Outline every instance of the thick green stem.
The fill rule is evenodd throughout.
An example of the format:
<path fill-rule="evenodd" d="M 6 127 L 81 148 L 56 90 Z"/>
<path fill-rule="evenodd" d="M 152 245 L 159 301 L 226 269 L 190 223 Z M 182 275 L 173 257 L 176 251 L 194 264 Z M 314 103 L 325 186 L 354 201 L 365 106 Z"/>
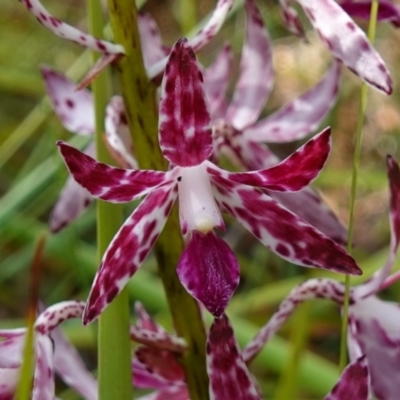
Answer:
<path fill-rule="evenodd" d="M 122 400 L 131 400 L 133 396 L 132 382 L 131 353 L 129 330 L 129 313 L 128 294 L 126 288 L 121 293 L 102 314 L 99 319 L 98 366 L 99 400 L 117 399 Z M 112 160 L 105 146 L 103 138 L 104 134 L 104 125 L 105 109 L 110 96 L 109 84 L 110 80 L 105 70 L 95 81 L 92 86 L 95 105 L 96 137 L 96 146 L 97 158 L 100 162 L 112 163 Z M 97 226 L 98 256 L 99 262 L 110 242 L 122 223 L 122 210 L 119 206 L 98 200 L 97 205 Z M 89 12 L 90 30 L 93 35 L 101 38 L 103 29 L 103 20 L 99 0 L 89 0 Z M 94 62 L 96 57 L 94 54 Z"/>
<path fill-rule="evenodd" d="M 351 255 L 354 232 L 354 218 L 356 194 L 361 152 L 362 135 L 362 131 L 364 123 L 368 89 L 368 88 L 364 82 L 361 87 L 359 112 L 356 131 L 355 146 L 353 158 L 353 163 L 351 189 L 349 216 L 349 225 L 347 245 L 347 250 Z M 349 274 L 345 279 L 345 295 L 342 313 L 341 344 L 340 347 L 340 358 L 339 367 L 341 373 L 347 364 L 347 340 L 348 320 L 349 296 L 351 283 Z M 371 42 L 374 40 L 376 29 L 376 25 L 379 0 L 372 0 L 370 17 L 368 33 L 368 37 Z"/>
<path fill-rule="evenodd" d="M 120 75 L 122 92 L 124 97 L 129 126 L 132 134 L 136 156 L 141 169 L 150 169 L 165 170 L 167 166 L 158 143 L 157 109 L 155 97 L 156 87 L 148 80 L 143 63 L 137 25 L 137 11 L 133 0 L 108 0 L 110 19 L 115 41 L 125 48 L 126 55 L 117 65 Z M 174 209 L 155 247 L 155 253 L 157 258 L 160 276 L 162 280 L 177 334 L 183 337 L 188 345 L 188 350 L 182 358 L 182 364 L 184 368 L 191 399 L 196 400 L 208 399 L 208 380 L 205 363 L 205 330 L 197 303 L 183 288 L 176 274 L 176 266 L 184 246 L 181 233 L 176 209 Z"/>

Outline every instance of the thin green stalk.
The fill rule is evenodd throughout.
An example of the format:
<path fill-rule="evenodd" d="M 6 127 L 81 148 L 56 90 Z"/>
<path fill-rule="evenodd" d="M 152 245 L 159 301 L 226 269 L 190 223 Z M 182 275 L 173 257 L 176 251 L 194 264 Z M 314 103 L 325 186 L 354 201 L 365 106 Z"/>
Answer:
<path fill-rule="evenodd" d="M 108 400 L 112 399 L 125 400 L 131 400 L 133 396 L 131 365 L 131 352 L 129 332 L 129 315 L 128 292 L 125 288 L 102 314 L 99 319 L 98 354 L 98 366 L 99 400 Z M 104 70 L 92 85 L 95 108 L 96 134 L 96 143 L 97 159 L 102 162 L 113 163 L 108 153 L 103 140 L 105 109 L 110 96 L 110 78 Z M 119 206 L 98 200 L 97 205 L 97 224 L 98 256 L 99 262 L 110 242 L 122 223 L 122 210 Z M 90 32 L 97 37 L 101 37 L 103 30 L 103 17 L 101 11 L 101 5 L 99 0 L 89 0 L 88 5 Z M 94 62 L 97 56 L 94 55 Z"/>
<path fill-rule="evenodd" d="M 353 158 L 352 180 L 351 187 L 350 207 L 349 216 L 349 225 L 347 246 L 347 250 L 351 255 L 354 232 L 354 219 L 357 184 L 359 170 L 361 151 L 362 135 L 362 131 L 364 123 L 368 89 L 367 85 L 364 82 L 361 87 L 360 100 L 360 104 L 356 132 L 355 148 Z M 348 320 L 349 298 L 350 288 L 351 284 L 349 275 L 346 275 L 345 282 L 345 294 L 343 308 L 341 334 L 340 357 L 339 368 L 341 373 L 347 364 L 347 340 Z M 368 34 L 369 41 L 373 42 L 375 35 L 379 0 L 372 0 Z"/>
<path fill-rule="evenodd" d="M 182 35 L 185 36 L 196 26 L 197 17 L 196 2 L 195 0 L 179 0 L 177 5 L 178 9 L 177 16 L 180 26 Z"/>
<path fill-rule="evenodd" d="M 126 54 L 118 64 L 122 91 L 124 98 L 128 121 L 134 144 L 139 165 L 143 169 L 149 169 L 166 170 L 167 166 L 158 143 L 157 125 L 156 88 L 148 79 L 144 68 L 137 25 L 137 12 L 133 0 L 108 0 L 111 26 L 113 30 L 115 41 L 125 48 Z M 176 266 L 183 248 L 183 242 L 176 209 L 174 209 L 155 247 L 155 252 L 158 263 L 159 273 L 163 283 L 176 332 L 185 339 L 188 345 L 188 350 L 182 358 L 182 362 L 190 394 L 192 400 L 208 400 L 208 381 L 205 362 L 205 330 L 197 303 L 183 288 L 176 274 Z"/>

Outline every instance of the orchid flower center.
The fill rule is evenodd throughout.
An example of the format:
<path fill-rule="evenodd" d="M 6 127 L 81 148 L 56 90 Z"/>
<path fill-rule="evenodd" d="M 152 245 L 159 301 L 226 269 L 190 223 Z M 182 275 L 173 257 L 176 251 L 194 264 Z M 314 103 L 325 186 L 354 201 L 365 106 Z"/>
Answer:
<path fill-rule="evenodd" d="M 222 220 L 218 207 L 215 201 L 209 177 L 204 163 L 193 167 L 181 168 L 181 173 L 178 179 L 179 201 L 179 209 L 181 225 L 183 234 L 195 230 L 206 233 L 213 229 L 216 226 L 221 226 Z"/>

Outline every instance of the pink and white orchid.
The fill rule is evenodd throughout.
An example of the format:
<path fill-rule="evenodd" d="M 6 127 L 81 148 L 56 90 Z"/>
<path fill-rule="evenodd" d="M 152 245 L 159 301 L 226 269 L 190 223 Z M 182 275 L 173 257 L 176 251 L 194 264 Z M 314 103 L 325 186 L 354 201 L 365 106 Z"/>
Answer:
<path fill-rule="evenodd" d="M 397 400 L 400 381 L 400 304 L 380 300 L 375 294 L 400 278 L 399 272 L 388 276 L 393 265 L 400 240 L 400 172 L 398 164 L 392 157 L 388 157 L 387 161 L 390 186 L 390 216 L 391 240 L 389 256 L 385 265 L 374 274 L 372 278 L 363 284 L 352 288 L 350 294 L 349 321 L 348 348 L 352 362 L 363 355 L 368 362 L 371 378 L 371 391 L 378 400 Z M 264 345 L 277 331 L 301 302 L 311 299 L 320 298 L 330 299 L 342 305 L 344 300 L 344 284 L 328 279 L 311 279 L 293 289 L 270 320 L 261 330 L 251 344 L 244 349 L 243 354 L 245 360 L 250 362 Z"/>
<path fill-rule="evenodd" d="M 325 163 L 330 149 L 330 135 L 329 128 L 313 138 L 297 151 L 278 165 L 268 169 L 244 173 L 231 173 L 221 169 L 208 160 L 213 151 L 210 118 L 202 86 L 202 77 L 193 51 L 185 39 L 181 39 L 174 46 L 165 70 L 160 103 L 159 141 L 163 154 L 173 167 L 168 171 L 123 170 L 100 163 L 63 142 L 58 143 L 62 155 L 74 179 L 97 198 L 114 202 L 128 202 L 147 195 L 115 236 L 104 256 L 91 291 L 84 315 L 85 324 L 95 319 L 120 291 L 140 266 L 154 245 L 178 195 L 181 227 L 189 242 L 180 259 L 177 272 L 182 283 L 193 296 L 204 304 L 211 313 L 218 316 L 222 314 L 239 281 L 239 267 L 232 250 L 214 233 L 213 228 L 225 229 L 220 208 L 234 216 L 267 247 L 289 261 L 300 265 L 324 268 L 339 272 L 359 274 L 359 270 L 354 261 L 340 246 L 263 193 L 258 188 L 284 192 L 300 190 L 315 178 Z"/>
<path fill-rule="evenodd" d="M 76 84 L 62 74 L 47 66 L 41 66 L 41 72 L 46 85 L 46 89 L 54 109 L 57 115 L 65 128 L 72 133 L 87 136 L 94 136 L 95 128 L 93 93 L 85 89 L 76 91 Z M 105 137 L 108 148 L 113 157 L 122 167 L 137 168 L 137 164 L 133 154 L 133 145 L 127 124 L 124 104 L 121 96 L 113 96 L 106 109 L 105 124 Z M 53 233 L 58 232 L 79 217 L 92 201 L 93 199 L 89 192 L 76 183 L 73 178 L 69 177 L 52 212 L 50 219 L 50 228 Z M 94 143 L 90 143 L 84 153 L 94 158 L 95 152 Z"/>
<path fill-rule="evenodd" d="M 55 380 L 54 373 L 57 372 L 64 381 L 84 396 L 86 400 L 97 400 L 97 382 L 86 368 L 77 352 L 57 327 L 64 321 L 71 318 L 81 318 L 85 303 L 76 301 L 65 301 L 49 307 L 38 316 L 34 326 L 35 337 L 34 341 L 35 365 L 32 394 L 32 400 L 55 400 Z M 18 381 L 20 368 L 23 360 L 23 351 L 25 340 L 26 329 L 16 329 L 0 330 L 0 337 L 5 338 L 0 343 L 0 399 L 5 400 L 13 400 Z"/>

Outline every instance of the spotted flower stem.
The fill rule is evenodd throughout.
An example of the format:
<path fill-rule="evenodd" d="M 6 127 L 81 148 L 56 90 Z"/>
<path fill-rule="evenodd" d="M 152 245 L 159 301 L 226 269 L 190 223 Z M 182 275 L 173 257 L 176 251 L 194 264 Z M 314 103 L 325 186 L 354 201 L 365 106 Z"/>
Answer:
<path fill-rule="evenodd" d="M 362 82 L 360 97 L 360 105 L 356 131 L 355 146 L 353 158 L 353 164 L 351 190 L 349 217 L 349 225 L 347 246 L 347 250 L 350 255 L 352 252 L 352 247 L 354 232 L 354 217 L 356 193 L 361 151 L 362 131 L 364 123 L 368 89 L 366 84 Z M 345 283 L 345 294 L 342 315 L 342 321 L 339 368 L 341 373 L 347 365 L 347 342 L 348 320 L 349 297 L 350 289 L 350 276 L 346 274 Z M 372 0 L 370 18 L 368 30 L 368 38 L 372 43 L 375 37 L 379 0 Z"/>
<path fill-rule="evenodd" d="M 128 295 L 126 289 L 111 303 L 108 309 L 102 314 L 99 320 L 98 357 L 98 388 L 99 392 L 98 399 L 103 400 L 110 399 L 131 400 L 133 396 L 130 351 L 129 320 L 129 312 Z M 104 125 L 104 113 L 109 97 L 109 77 L 106 70 L 92 84 L 95 111 L 96 143 L 97 160 L 109 163 L 113 162 L 108 153 L 103 140 Z M 100 201 L 97 204 L 97 226 L 98 258 L 101 259 L 110 242 L 117 231 L 122 221 L 122 211 L 120 206 Z M 102 37 L 103 25 L 103 19 L 101 13 L 101 6 L 99 0 L 89 0 L 88 4 L 89 22 L 90 33 L 98 37 Z M 96 62 L 97 55 L 93 55 Z"/>
<path fill-rule="evenodd" d="M 141 169 L 166 170 L 166 161 L 161 152 L 158 142 L 158 126 L 155 96 L 156 87 L 148 80 L 143 62 L 137 24 L 137 13 L 134 2 L 130 0 L 108 0 L 111 25 L 113 30 L 115 42 L 121 44 L 125 49 L 126 56 L 120 60 L 117 67 L 120 74 L 121 85 L 130 129 L 135 147 L 138 164 Z M 199 400 L 208 399 L 208 380 L 205 361 L 205 346 L 206 338 L 204 326 L 197 303 L 185 290 L 179 281 L 175 271 L 180 256 L 183 250 L 183 241 L 180 230 L 177 211 L 174 209 L 155 247 L 155 254 L 158 261 L 159 271 L 167 297 L 177 335 L 184 337 L 189 349 L 182 357 L 182 361 L 190 394 L 191 400 Z"/>

